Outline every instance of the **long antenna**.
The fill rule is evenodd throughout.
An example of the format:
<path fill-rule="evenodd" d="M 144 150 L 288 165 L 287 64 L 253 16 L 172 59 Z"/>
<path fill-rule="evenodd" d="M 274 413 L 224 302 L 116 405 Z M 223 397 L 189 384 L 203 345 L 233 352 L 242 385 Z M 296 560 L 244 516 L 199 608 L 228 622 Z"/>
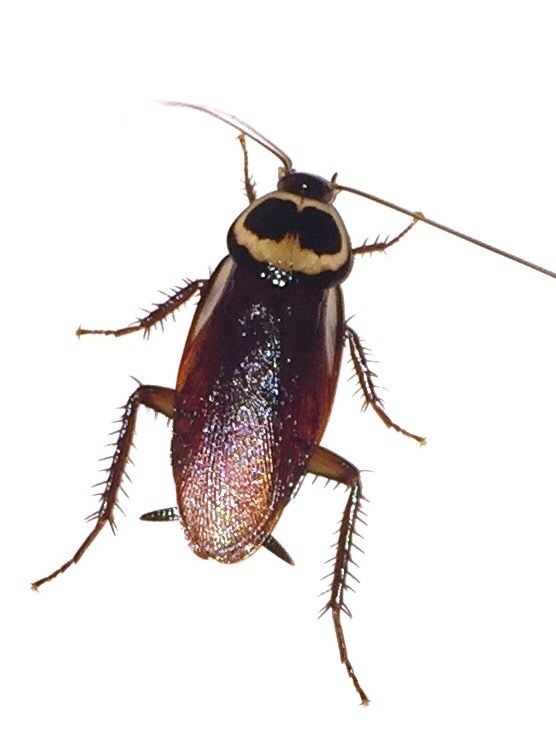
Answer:
<path fill-rule="evenodd" d="M 467 241 L 493 253 L 501 256 L 556 279 L 556 273 L 548 269 L 481 241 L 440 223 L 427 218 L 421 212 L 415 212 L 353 187 L 337 184 L 335 174 L 330 183 L 335 190 L 348 192 L 373 201 L 383 206 L 397 211 L 456 237 Z M 284 166 L 286 174 L 293 171 L 293 166 L 291 158 L 271 141 L 254 128 L 235 116 L 220 110 L 200 105 L 178 101 L 158 101 L 165 106 L 194 109 L 207 114 L 233 127 L 261 145 L 280 159 Z"/>
<path fill-rule="evenodd" d="M 238 130 L 271 152 L 281 160 L 284 166 L 286 174 L 293 170 L 293 166 L 292 161 L 288 155 L 258 131 L 248 124 L 233 115 L 220 110 L 207 107 L 201 105 L 188 103 L 177 101 L 158 101 L 163 105 L 173 107 L 185 107 L 203 112 L 224 122 Z"/>
<path fill-rule="evenodd" d="M 368 199 L 386 207 L 397 211 L 445 232 L 474 244 L 482 248 L 549 276 L 556 279 L 556 273 L 548 269 L 495 247 L 473 237 L 467 235 L 454 229 L 427 218 L 421 212 L 414 212 L 373 195 L 352 187 L 346 186 L 336 183 L 333 178 L 332 184 L 334 188 L 341 191 L 345 191 Z"/>

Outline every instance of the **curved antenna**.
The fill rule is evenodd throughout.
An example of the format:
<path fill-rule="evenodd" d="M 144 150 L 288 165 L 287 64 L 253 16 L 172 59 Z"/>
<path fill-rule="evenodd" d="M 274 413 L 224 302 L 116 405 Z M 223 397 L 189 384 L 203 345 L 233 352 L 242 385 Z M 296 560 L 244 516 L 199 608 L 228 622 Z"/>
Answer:
<path fill-rule="evenodd" d="M 418 221 L 421 221 L 433 227 L 476 245 L 491 252 L 506 258 L 556 279 L 556 273 L 548 269 L 497 248 L 473 237 L 469 236 L 449 227 L 427 218 L 421 212 L 414 212 L 373 195 L 355 188 L 338 184 L 333 176 L 332 183 L 334 188 L 339 191 L 345 191 L 368 199 L 388 208 L 392 209 L 409 216 Z"/>
<path fill-rule="evenodd" d="M 293 171 L 293 166 L 292 161 L 288 155 L 258 131 L 248 124 L 233 115 L 220 110 L 207 107 L 201 105 L 176 101 L 170 101 L 160 100 L 159 103 L 166 106 L 175 107 L 184 107 L 200 111 L 216 118 L 224 122 L 238 130 L 271 152 L 281 160 L 285 169 L 285 174 Z"/>

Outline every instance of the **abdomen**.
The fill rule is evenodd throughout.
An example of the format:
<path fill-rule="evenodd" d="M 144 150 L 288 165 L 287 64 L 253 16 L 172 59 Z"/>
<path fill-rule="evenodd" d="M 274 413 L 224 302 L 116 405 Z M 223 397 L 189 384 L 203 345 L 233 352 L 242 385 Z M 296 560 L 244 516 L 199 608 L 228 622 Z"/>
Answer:
<path fill-rule="evenodd" d="M 182 525 L 190 545 L 199 556 L 234 563 L 252 554 L 270 533 L 305 472 L 312 449 L 321 438 L 329 414 L 337 380 L 343 335 L 343 307 L 339 289 L 312 289 L 293 284 L 280 289 L 256 277 L 226 258 L 212 277 L 197 308 L 179 370 L 172 447 L 172 462 Z"/>

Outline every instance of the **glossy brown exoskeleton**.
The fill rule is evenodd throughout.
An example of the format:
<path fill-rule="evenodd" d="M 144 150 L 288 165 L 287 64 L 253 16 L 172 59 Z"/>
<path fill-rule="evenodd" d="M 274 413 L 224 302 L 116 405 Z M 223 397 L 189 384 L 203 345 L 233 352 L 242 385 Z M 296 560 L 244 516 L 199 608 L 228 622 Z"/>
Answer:
<path fill-rule="evenodd" d="M 422 444 L 425 440 L 391 421 L 377 396 L 361 342 L 353 329 L 346 324 L 340 284 L 351 270 L 354 255 L 384 250 L 397 241 L 421 220 L 555 277 L 551 272 L 430 221 L 420 214 L 380 201 L 413 217 L 409 227 L 389 241 L 352 248 L 342 219 L 332 204 L 337 191 L 345 190 L 379 200 L 354 189 L 308 174 L 295 172 L 288 157 L 251 127 L 217 111 L 196 107 L 242 130 L 245 184 L 249 205 L 230 227 L 227 240 L 229 252 L 209 279 L 190 282 L 139 322 L 121 330 L 78 330 L 78 335 L 96 333 L 120 336 L 139 330 L 148 331 L 196 294 L 200 296 L 181 360 L 175 389 L 140 384 L 127 402 L 101 502 L 91 532 L 72 558 L 51 574 L 33 583 L 36 589 L 78 561 L 107 522 L 114 528 L 114 513 L 132 442 L 138 406 L 145 405 L 173 419 L 172 464 L 177 496 L 177 507 L 147 513 L 141 518 L 152 521 L 179 520 L 189 544 L 198 556 L 228 563 L 242 561 L 263 546 L 287 562 L 293 561 L 271 533 L 307 472 L 345 484 L 350 492 L 340 524 L 328 599 L 323 609 L 332 613 L 341 658 L 364 705 L 368 700 L 349 661 L 341 621 L 342 612 L 350 614 L 344 599 L 356 525 L 361 515 L 362 494 L 359 470 L 348 461 L 320 445 L 334 399 L 343 348 L 347 344 L 365 400 L 388 426 Z M 257 199 L 249 175 L 244 133 L 275 153 L 284 164 L 276 191 Z"/>

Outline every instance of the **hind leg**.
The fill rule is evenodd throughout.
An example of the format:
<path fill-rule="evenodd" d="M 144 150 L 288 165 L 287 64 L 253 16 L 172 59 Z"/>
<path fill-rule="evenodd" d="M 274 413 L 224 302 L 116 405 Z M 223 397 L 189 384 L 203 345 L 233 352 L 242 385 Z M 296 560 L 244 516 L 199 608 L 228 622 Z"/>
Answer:
<path fill-rule="evenodd" d="M 114 515 L 115 509 L 119 508 L 118 495 L 124 475 L 132 443 L 138 408 L 142 405 L 161 413 L 171 418 L 173 414 L 175 393 L 173 389 L 149 385 L 144 385 L 137 388 L 130 396 L 125 406 L 111 464 L 107 471 L 108 476 L 104 484 L 104 490 L 101 495 L 99 509 L 88 518 L 95 523 L 91 531 L 70 559 L 57 569 L 48 575 L 32 583 L 32 588 L 36 590 L 42 585 L 65 571 L 73 564 L 77 563 L 108 522 L 114 533 L 115 530 Z"/>
<path fill-rule="evenodd" d="M 353 563 L 352 549 L 361 550 L 353 541 L 357 533 L 355 529 L 362 513 L 361 509 L 363 497 L 359 470 L 348 461 L 331 451 L 322 447 L 317 447 L 310 458 L 308 472 L 346 485 L 349 490 L 348 498 L 339 527 L 335 555 L 332 559 L 333 565 L 328 599 L 320 615 L 331 610 L 341 662 L 344 664 L 363 705 L 368 704 L 369 700 L 359 681 L 349 658 L 341 620 L 342 612 L 348 616 L 352 615 L 345 602 L 345 591 L 354 589 L 347 583 L 348 577 L 356 578 L 350 573 L 350 567 Z"/>

